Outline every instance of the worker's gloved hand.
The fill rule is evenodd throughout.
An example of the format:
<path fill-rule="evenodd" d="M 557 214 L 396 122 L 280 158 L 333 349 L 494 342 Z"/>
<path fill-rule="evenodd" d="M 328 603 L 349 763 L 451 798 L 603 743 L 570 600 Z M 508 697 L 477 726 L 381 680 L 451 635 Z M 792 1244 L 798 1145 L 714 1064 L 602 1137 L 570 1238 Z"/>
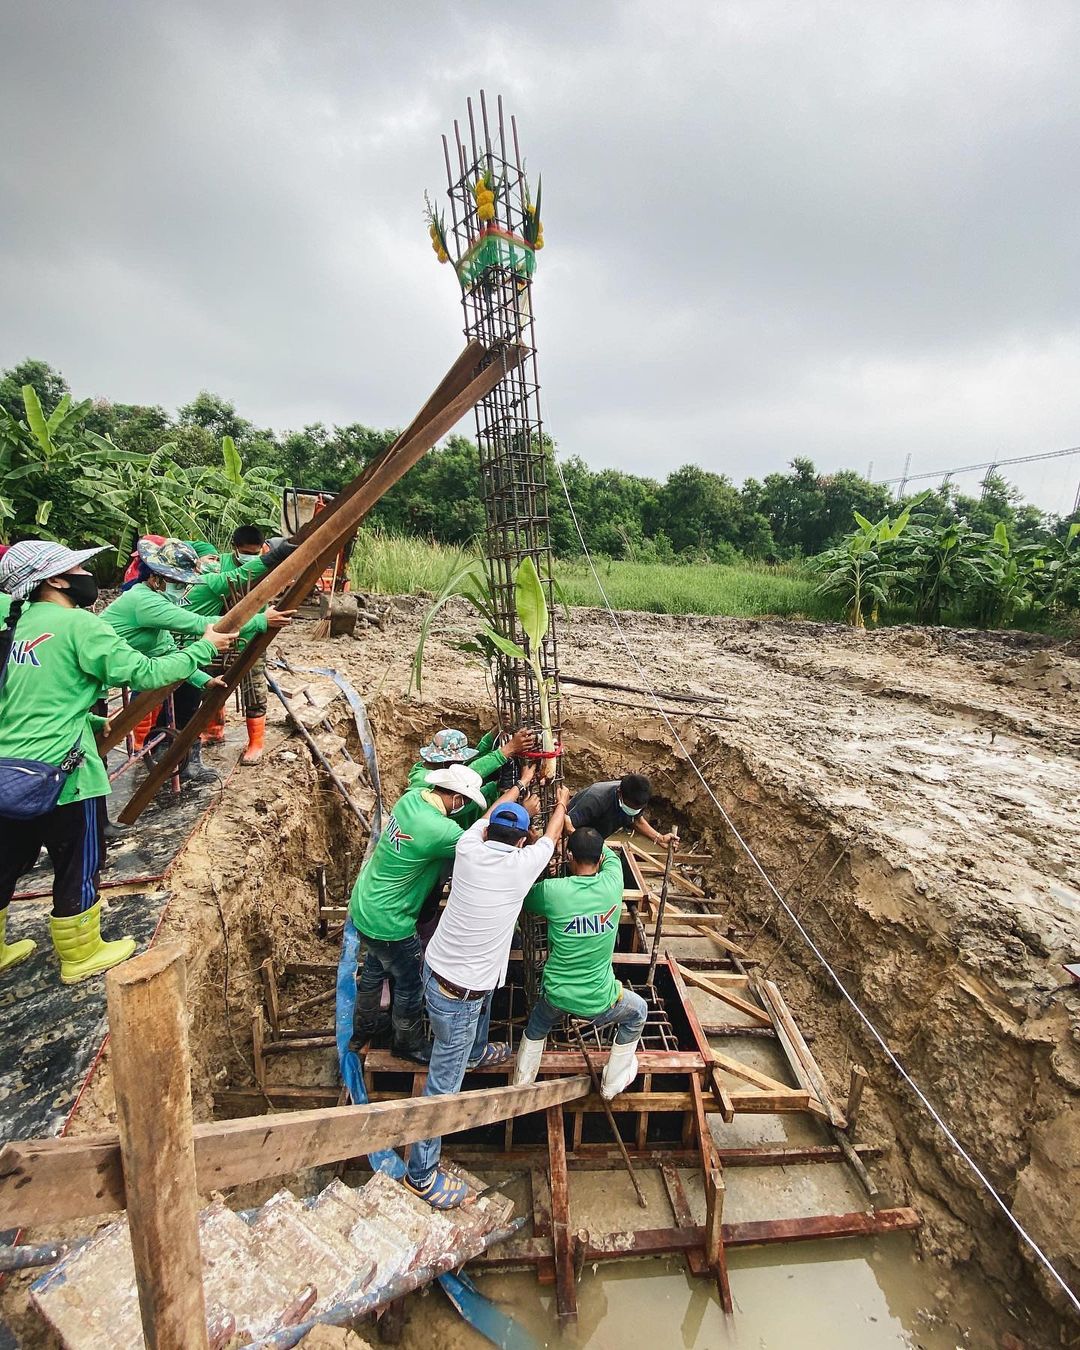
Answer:
<path fill-rule="evenodd" d="M 269 569 L 276 567 L 293 553 L 298 546 L 283 537 L 276 537 L 270 540 L 266 551 L 263 555 L 263 561 Z"/>

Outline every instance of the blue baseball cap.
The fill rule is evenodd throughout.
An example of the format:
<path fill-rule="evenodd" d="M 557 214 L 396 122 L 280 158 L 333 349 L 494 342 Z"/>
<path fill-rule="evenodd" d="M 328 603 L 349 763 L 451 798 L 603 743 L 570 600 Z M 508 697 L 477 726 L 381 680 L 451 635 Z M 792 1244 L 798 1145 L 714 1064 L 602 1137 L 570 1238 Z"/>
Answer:
<path fill-rule="evenodd" d="M 513 829 L 525 834 L 531 826 L 531 817 L 522 805 L 515 803 L 504 803 L 491 813 L 490 822 L 506 828 Z"/>

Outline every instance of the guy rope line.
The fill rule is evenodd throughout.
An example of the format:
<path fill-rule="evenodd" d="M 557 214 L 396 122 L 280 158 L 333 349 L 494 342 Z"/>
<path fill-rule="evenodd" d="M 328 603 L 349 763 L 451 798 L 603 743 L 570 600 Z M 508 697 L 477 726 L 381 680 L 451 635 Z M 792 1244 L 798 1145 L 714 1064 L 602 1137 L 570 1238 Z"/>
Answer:
<path fill-rule="evenodd" d="M 1014 1215 L 1006 1202 L 887 1043 L 883 1036 L 854 998 L 772 880 L 703 775 L 656 696 L 649 675 L 640 662 L 620 623 L 595 566 L 568 490 L 559 457 L 554 451 L 552 455 L 575 530 L 596 585 L 626 653 L 648 690 L 648 695 L 693 772 L 769 891 L 784 910 L 843 998 L 847 1002 L 896 1071 L 914 1093 L 946 1139 L 978 1180 L 1022 1240 L 1060 1288 L 1075 1311 L 1080 1315 L 1080 1298 L 1070 1287 L 1035 1240 Z"/>

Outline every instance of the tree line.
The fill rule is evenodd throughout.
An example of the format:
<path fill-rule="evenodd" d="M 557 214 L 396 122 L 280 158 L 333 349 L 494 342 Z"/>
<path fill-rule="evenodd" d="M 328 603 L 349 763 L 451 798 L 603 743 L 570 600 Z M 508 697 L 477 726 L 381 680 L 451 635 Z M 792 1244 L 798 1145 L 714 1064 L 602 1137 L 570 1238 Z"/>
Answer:
<path fill-rule="evenodd" d="M 217 526 L 231 479 L 230 520 L 238 497 L 244 509 L 275 525 L 274 493 L 284 485 L 336 491 L 393 441 L 397 431 L 356 424 L 329 427 L 320 423 L 281 433 L 252 424 L 227 399 L 204 391 L 171 415 L 164 408 L 96 399 L 73 403 L 64 376 L 41 360 L 27 360 L 0 375 L 0 466 L 6 481 L 0 492 L 0 533 L 7 537 L 42 531 L 85 535 L 86 502 L 107 491 L 125 528 L 148 530 L 203 490 L 206 519 Z M 775 562 L 818 556 L 848 537 L 856 514 L 877 521 L 893 506 L 889 489 L 849 470 L 820 475 L 808 458 L 793 458 L 789 471 L 733 484 L 728 476 L 687 463 L 662 481 L 613 469 L 593 470 L 577 455 L 561 461 L 566 483 L 591 551 L 611 558 L 676 563 L 748 559 Z M 377 504 L 367 523 L 390 531 L 427 536 L 451 545 L 465 545 L 483 530 L 477 448 L 459 434 L 431 452 Z M 999 525 L 1014 548 L 1066 533 L 1069 521 L 1049 519 L 998 476 L 975 498 L 946 485 L 921 500 L 920 511 L 991 537 Z M 27 420 L 25 387 L 30 386 L 46 418 L 66 399 L 67 457 L 49 463 Z M 553 546 L 562 558 L 580 555 L 580 541 L 553 470 L 549 507 Z M 25 518 L 34 497 L 54 502 L 45 521 Z M 13 494 L 7 480 L 15 469 L 21 474 L 22 494 Z M 37 449 L 36 469 L 19 460 L 20 444 L 26 454 Z M 80 463 L 92 486 L 78 485 Z"/>

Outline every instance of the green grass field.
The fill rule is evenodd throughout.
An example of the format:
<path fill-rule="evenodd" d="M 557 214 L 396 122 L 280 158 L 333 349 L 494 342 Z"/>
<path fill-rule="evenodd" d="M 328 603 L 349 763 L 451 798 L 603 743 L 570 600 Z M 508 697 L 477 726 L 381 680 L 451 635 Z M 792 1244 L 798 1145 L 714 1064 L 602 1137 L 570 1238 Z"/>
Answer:
<path fill-rule="evenodd" d="M 802 569 L 790 566 L 695 564 L 686 566 L 598 560 L 596 567 L 613 608 L 677 614 L 712 614 L 742 617 L 773 616 L 834 620 L 842 618 L 840 607 L 830 598 L 815 594 L 816 578 Z M 465 564 L 468 553 L 417 538 L 362 531 L 357 539 L 351 566 L 352 582 L 361 590 L 385 594 L 406 594 L 421 591 L 437 593 L 452 572 Z M 585 559 L 559 562 L 556 575 L 569 604 L 585 606 L 603 604 L 596 583 Z"/>

